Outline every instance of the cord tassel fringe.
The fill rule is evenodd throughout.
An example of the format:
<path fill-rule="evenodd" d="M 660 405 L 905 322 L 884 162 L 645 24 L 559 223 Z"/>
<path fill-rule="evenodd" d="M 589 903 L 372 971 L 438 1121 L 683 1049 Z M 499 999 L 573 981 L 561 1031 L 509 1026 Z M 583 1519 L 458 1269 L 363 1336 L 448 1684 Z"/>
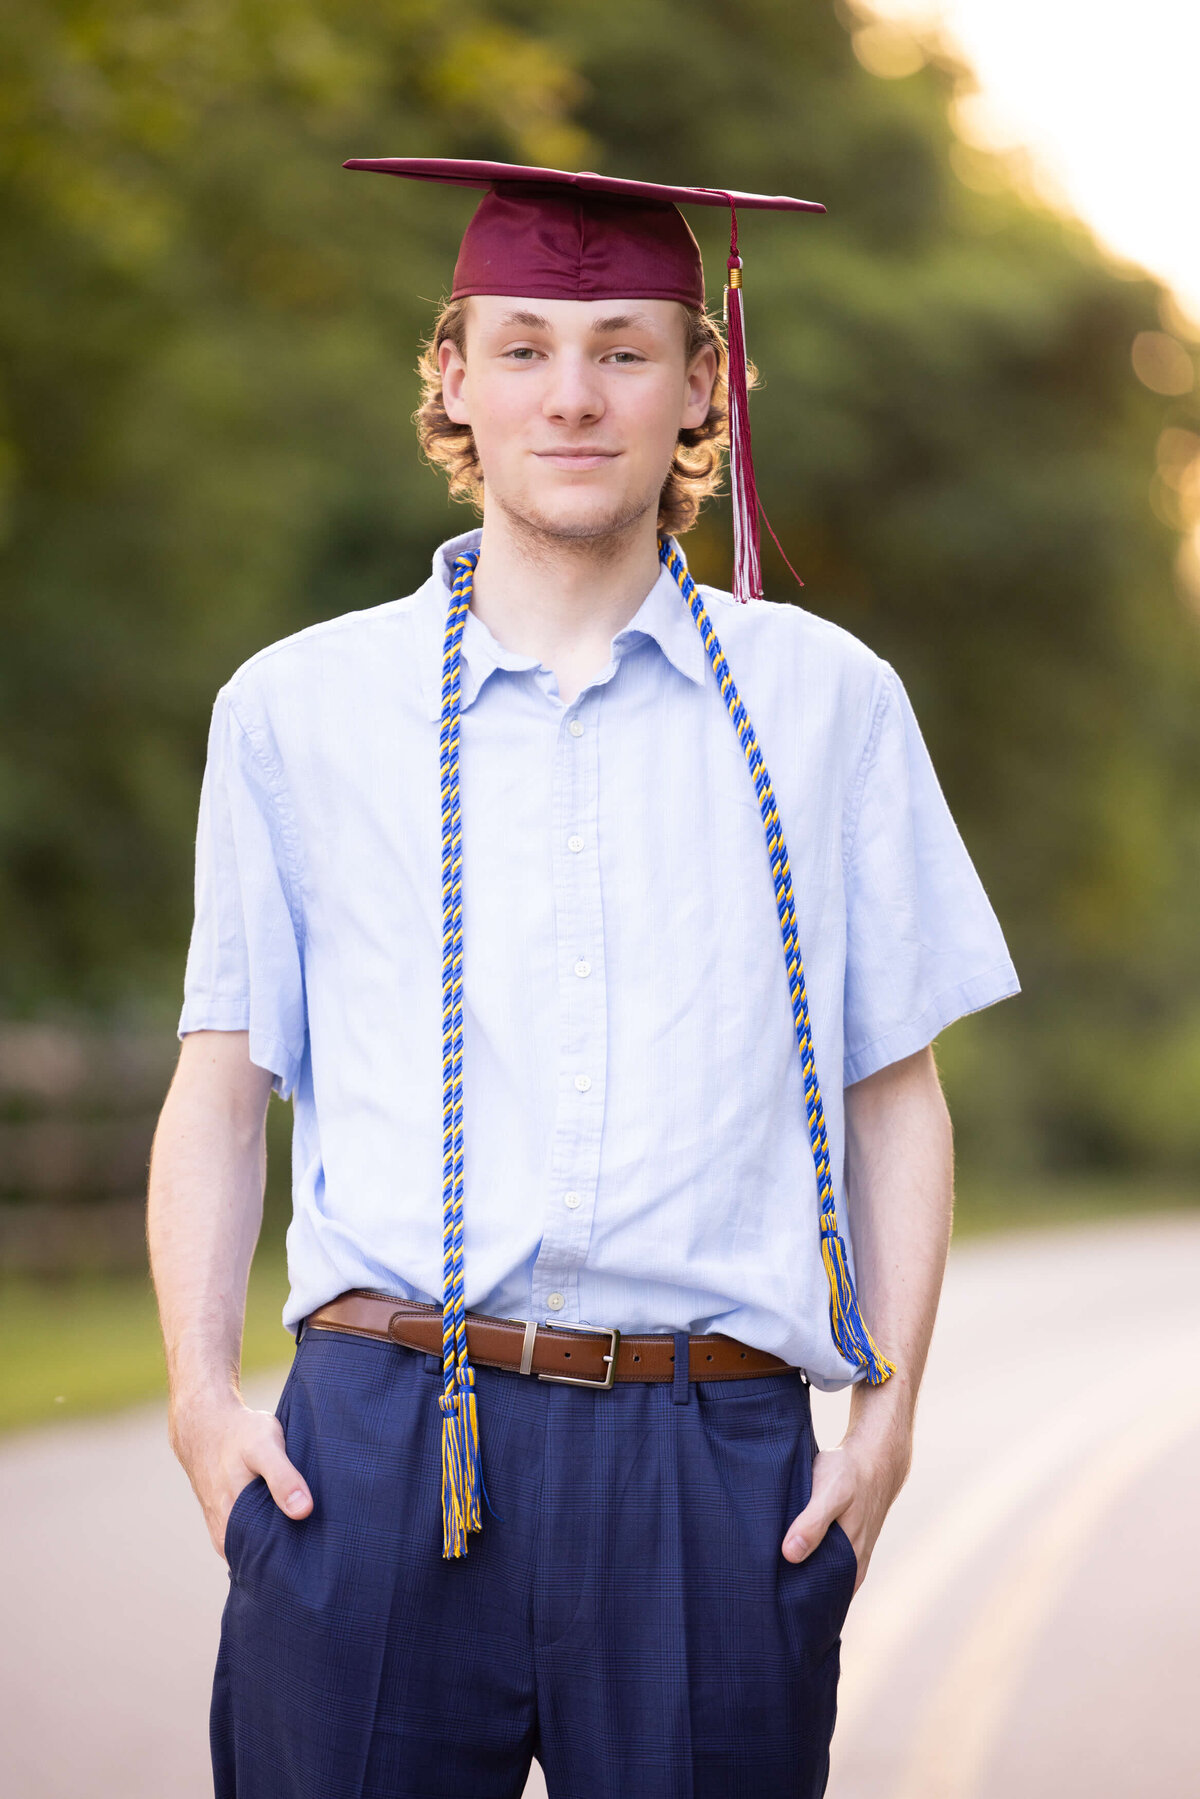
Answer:
<path fill-rule="evenodd" d="M 443 1555 L 448 1558 L 467 1554 L 467 1532 L 481 1529 L 482 1517 L 480 1503 L 481 1475 L 474 1370 L 469 1364 L 461 1369 L 453 1387 L 441 1395 L 438 1403 L 442 1413 L 442 1477 Z"/>
<path fill-rule="evenodd" d="M 895 1365 L 879 1352 L 860 1314 L 849 1271 L 844 1243 L 837 1229 L 835 1217 L 822 1218 L 821 1233 L 822 1256 L 831 1293 L 830 1308 L 831 1331 L 836 1346 L 844 1358 L 866 1369 L 866 1379 L 869 1384 L 880 1384 L 895 1372 Z"/>

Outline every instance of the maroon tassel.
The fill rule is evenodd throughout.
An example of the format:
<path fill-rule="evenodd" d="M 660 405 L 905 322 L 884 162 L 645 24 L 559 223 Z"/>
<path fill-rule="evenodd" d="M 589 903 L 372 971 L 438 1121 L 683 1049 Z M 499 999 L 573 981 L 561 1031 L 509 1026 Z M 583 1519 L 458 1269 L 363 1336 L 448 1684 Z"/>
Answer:
<path fill-rule="evenodd" d="M 731 214 L 731 238 L 724 301 L 728 354 L 727 378 L 734 545 L 733 594 L 740 602 L 763 597 L 758 516 L 760 512 L 771 536 L 798 585 L 804 585 L 784 553 L 757 494 L 751 440 L 742 284 L 743 263 L 738 251 L 736 206 L 728 194 Z"/>
<path fill-rule="evenodd" d="M 756 490 L 750 430 L 742 287 L 742 260 L 738 252 L 736 208 L 731 199 L 731 239 L 725 293 L 725 312 L 727 325 L 729 430 L 734 542 L 733 593 L 740 602 L 763 597 L 758 524 L 759 503 Z"/>

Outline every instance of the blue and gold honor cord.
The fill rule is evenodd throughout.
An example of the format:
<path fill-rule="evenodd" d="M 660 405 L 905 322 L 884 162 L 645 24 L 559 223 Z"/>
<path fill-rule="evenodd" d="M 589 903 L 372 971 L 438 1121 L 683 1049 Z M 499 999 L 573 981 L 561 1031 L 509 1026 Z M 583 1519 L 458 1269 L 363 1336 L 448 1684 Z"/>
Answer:
<path fill-rule="evenodd" d="M 830 1291 L 830 1317 L 833 1340 L 841 1356 L 864 1369 L 869 1384 L 881 1384 L 896 1367 L 879 1353 L 861 1316 L 837 1219 L 821 1094 L 817 1077 L 802 958 L 798 938 L 789 859 L 770 778 L 752 725 L 699 592 L 675 541 L 659 534 L 659 558 L 673 576 L 699 630 L 725 705 L 742 747 L 760 806 L 780 924 L 792 1011 L 803 1076 L 806 1113 L 819 1196 L 821 1249 Z"/>
<path fill-rule="evenodd" d="M 468 1362 L 463 1281 L 463 1023 L 462 840 L 458 774 L 461 640 L 471 600 L 478 549 L 457 557 L 444 635 L 440 740 L 443 956 L 442 983 L 443 1077 L 443 1337 L 442 1450 L 443 1554 L 448 1558 L 466 1554 L 468 1531 L 481 1529 L 480 1494 L 486 1502 L 480 1459 L 474 1371 Z M 660 533 L 659 558 L 672 575 L 699 630 L 722 697 L 741 744 L 760 807 L 780 923 L 795 1030 L 803 1074 L 806 1112 L 819 1195 L 821 1251 L 829 1285 L 831 1330 L 837 1350 L 848 1361 L 864 1368 L 870 1384 L 880 1384 L 896 1367 L 879 1353 L 860 1315 L 844 1244 L 838 1229 L 821 1095 L 817 1077 L 788 855 L 770 778 L 753 728 L 700 595 L 675 540 Z"/>
<path fill-rule="evenodd" d="M 466 1554 L 468 1531 L 481 1529 L 480 1490 L 482 1485 L 474 1372 L 468 1360 L 464 1300 L 463 1249 L 463 1020 L 462 847 L 459 781 L 460 646 L 472 592 L 476 553 L 458 558 L 444 637 L 440 747 L 442 924 L 443 928 L 442 1002 L 443 1174 L 443 1392 L 439 1401 L 442 1417 L 442 1484 L 444 1557 Z"/>

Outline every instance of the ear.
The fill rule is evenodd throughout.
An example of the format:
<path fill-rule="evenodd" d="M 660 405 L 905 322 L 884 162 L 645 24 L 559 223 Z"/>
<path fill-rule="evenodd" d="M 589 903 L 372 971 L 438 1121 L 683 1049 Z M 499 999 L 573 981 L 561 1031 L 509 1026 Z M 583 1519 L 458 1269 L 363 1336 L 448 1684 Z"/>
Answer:
<path fill-rule="evenodd" d="M 680 429 L 695 429 L 703 425 L 707 417 L 718 372 L 717 353 L 711 345 L 705 345 L 696 355 L 687 370 L 685 380 L 685 404 Z"/>
<path fill-rule="evenodd" d="M 443 403 L 448 417 L 454 424 L 470 425 L 469 411 L 464 391 L 466 375 L 466 363 L 461 353 L 450 340 L 444 339 L 438 346 L 438 362 L 442 377 Z"/>

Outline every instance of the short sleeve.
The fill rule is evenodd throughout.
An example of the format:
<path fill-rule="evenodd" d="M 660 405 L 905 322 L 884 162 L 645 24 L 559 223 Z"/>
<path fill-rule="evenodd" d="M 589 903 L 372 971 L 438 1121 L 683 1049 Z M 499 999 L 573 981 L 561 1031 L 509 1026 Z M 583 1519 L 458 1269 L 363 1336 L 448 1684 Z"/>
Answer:
<path fill-rule="evenodd" d="M 250 1059 L 274 1075 L 273 1088 L 287 1099 L 293 1090 L 304 1049 L 306 1028 L 302 951 L 302 923 L 292 851 L 281 802 L 281 780 L 261 742 L 256 743 L 243 727 L 226 686 L 219 693 L 213 709 L 199 809 L 195 867 L 195 912 L 184 978 L 185 999 L 176 1034 L 206 1029 L 248 1031 Z"/>
<path fill-rule="evenodd" d="M 904 686 L 893 669 L 884 662 L 858 779 L 850 800 L 846 869 L 847 938 L 844 999 L 845 1086 L 927 1046 L 951 1021 L 1019 992 L 1019 982 L 997 919 L 946 802 Z"/>

